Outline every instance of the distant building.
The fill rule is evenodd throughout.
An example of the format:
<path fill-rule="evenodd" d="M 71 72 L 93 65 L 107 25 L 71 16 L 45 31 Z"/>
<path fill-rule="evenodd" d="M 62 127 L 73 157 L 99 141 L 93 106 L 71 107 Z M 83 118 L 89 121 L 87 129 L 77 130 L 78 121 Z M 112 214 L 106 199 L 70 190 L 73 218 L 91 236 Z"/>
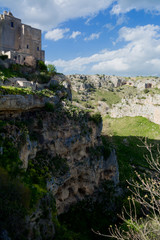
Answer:
<path fill-rule="evenodd" d="M 152 88 L 152 84 L 150 83 L 145 83 L 145 89 L 150 88 Z"/>
<path fill-rule="evenodd" d="M 23 64 L 25 63 L 31 66 L 35 64 L 36 60 L 40 60 L 44 61 L 45 59 L 45 53 L 41 48 L 41 30 L 37 29 L 25 24 L 22 24 L 20 19 L 14 17 L 11 12 L 4 11 L 4 13 L 0 15 L 0 55 L 8 55 L 9 60 L 10 59 L 15 60 L 16 63 Z"/>

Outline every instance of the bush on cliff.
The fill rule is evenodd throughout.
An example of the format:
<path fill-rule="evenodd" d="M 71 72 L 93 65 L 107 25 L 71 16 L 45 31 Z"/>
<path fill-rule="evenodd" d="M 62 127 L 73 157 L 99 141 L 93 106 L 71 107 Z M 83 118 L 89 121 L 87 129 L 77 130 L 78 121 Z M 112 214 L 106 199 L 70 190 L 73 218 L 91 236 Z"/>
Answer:
<path fill-rule="evenodd" d="M 57 73 L 57 69 L 56 69 L 55 65 L 51 64 L 49 64 L 48 63 L 47 68 L 49 75 L 53 76 Z"/>
<path fill-rule="evenodd" d="M 47 67 L 43 61 L 39 60 L 38 63 L 38 68 L 40 72 L 47 72 Z"/>
<path fill-rule="evenodd" d="M 97 125 L 101 123 L 102 121 L 102 117 L 100 113 L 94 113 L 96 114 L 92 114 L 89 119 L 90 120 L 97 124 Z"/>
<path fill-rule="evenodd" d="M 55 107 L 52 103 L 46 102 L 45 105 L 45 110 L 48 112 L 53 112 L 55 108 Z"/>
<path fill-rule="evenodd" d="M 129 183 L 129 188 L 133 195 L 128 198 L 129 202 L 129 211 L 124 207 L 122 214 L 120 216 L 121 220 L 123 220 L 123 224 L 121 224 L 121 227 L 114 226 L 114 227 L 110 226 L 110 236 L 105 237 L 110 237 L 114 239 L 121 240 L 129 240 L 133 239 L 138 240 L 156 240 L 160 239 L 160 176 L 159 178 L 160 170 L 160 150 L 158 145 L 157 148 L 157 154 L 155 158 L 152 153 L 153 144 L 148 144 L 146 140 L 142 147 L 144 147 L 149 151 L 149 155 L 145 156 L 145 160 L 148 162 L 150 169 L 150 173 L 144 175 L 136 173 L 137 179 Z M 98 235 L 104 237 L 106 236 L 97 232 Z M 139 217 L 137 212 L 142 215 Z M 139 207 L 139 210 L 136 208 Z M 141 210 L 141 213 L 138 211 Z"/>
<path fill-rule="evenodd" d="M 8 59 L 8 55 L 2 55 L 1 54 L 0 59 L 4 60 Z"/>

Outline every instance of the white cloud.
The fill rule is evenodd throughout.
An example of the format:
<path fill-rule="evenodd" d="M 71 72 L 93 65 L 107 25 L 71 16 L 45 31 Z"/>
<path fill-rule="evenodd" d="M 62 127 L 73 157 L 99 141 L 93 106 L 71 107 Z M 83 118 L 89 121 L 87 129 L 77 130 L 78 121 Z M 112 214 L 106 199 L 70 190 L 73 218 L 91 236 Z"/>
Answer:
<path fill-rule="evenodd" d="M 80 57 L 67 61 L 60 59 L 53 62 L 59 70 L 67 74 L 72 73 L 80 72 L 81 73 L 99 73 L 121 75 L 151 75 L 156 74 L 160 75 L 160 34 L 160 27 L 153 25 L 148 25 L 144 26 L 139 26 L 135 28 L 130 28 L 124 27 L 120 29 L 119 34 L 119 40 L 125 40 L 125 46 L 113 51 L 105 50 L 95 54 L 88 57 Z"/>
<path fill-rule="evenodd" d="M 143 26 L 138 26 L 135 28 L 130 28 L 124 27 L 120 29 L 119 34 L 119 39 L 124 39 L 126 41 L 145 41 L 145 43 L 147 39 L 155 39 L 160 37 L 160 27 L 157 25 L 149 25 L 151 24 Z"/>
<path fill-rule="evenodd" d="M 147 11 L 155 11 L 160 13 L 160 1 L 158 0 L 117 0 L 117 4 L 114 5 L 111 12 L 114 14 L 117 14 L 124 13 L 128 12 L 133 9 L 138 10 L 136 11 L 143 9 Z"/>
<path fill-rule="evenodd" d="M 40 28 L 44 30 L 50 30 L 54 27 L 57 27 L 59 24 L 68 20 L 80 17 L 86 17 L 93 16 L 101 10 L 103 10 L 109 7 L 113 0 L 76 0 L 33 0 L 14 0 L 16 1 L 10 0 L 0 0 L 0 6 L 5 7 L 10 9 L 16 17 L 21 18 L 24 23 Z"/>
<path fill-rule="evenodd" d="M 105 24 L 104 27 L 108 29 L 110 31 L 112 31 L 115 27 L 113 24 L 109 23 Z"/>
<path fill-rule="evenodd" d="M 48 31 L 45 35 L 45 39 L 56 41 L 57 41 L 64 38 L 64 34 L 70 31 L 70 29 L 69 28 L 61 29 L 58 28 L 51 31 Z"/>
<path fill-rule="evenodd" d="M 73 31 L 71 36 L 70 37 L 71 39 L 75 39 L 77 36 L 81 35 L 81 32 L 79 31 Z"/>
<path fill-rule="evenodd" d="M 160 14 L 160 1 L 158 0 L 109 0 L 66 0 L 23 0 L 0 0 L 0 4 L 1 8 L 9 8 L 13 13 L 16 17 L 21 18 L 23 22 L 47 31 L 58 26 L 59 24 L 64 22 L 68 20 L 80 17 L 89 17 L 90 20 L 99 13 L 99 11 L 103 10 L 108 8 L 114 3 L 112 10 L 112 14 L 116 14 L 125 13 L 133 9 L 139 10 L 144 9 L 147 11 L 156 11 Z"/>
<path fill-rule="evenodd" d="M 84 38 L 85 41 L 91 41 L 89 40 L 99 39 L 101 33 L 93 33 L 88 37 Z"/>

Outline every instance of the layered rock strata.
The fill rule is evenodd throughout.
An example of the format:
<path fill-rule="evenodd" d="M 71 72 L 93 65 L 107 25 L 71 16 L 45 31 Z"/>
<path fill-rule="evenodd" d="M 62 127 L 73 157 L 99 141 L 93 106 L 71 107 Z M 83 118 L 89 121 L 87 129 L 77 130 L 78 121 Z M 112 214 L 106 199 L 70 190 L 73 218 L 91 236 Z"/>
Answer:
<path fill-rule="evenodd" d="M 121 103 L 116 104 L 111 107 L 113 108 L 108 111 L 111 117 L 116 118 L 118 118 L 126 116 L 134 117 L 136 116 L 140 116 L 144 117 L 157 124 L 160 124 L 160 95 L 158 94 L 154 94 L 154 96 L 144 94 L 146 95 L 141 96 L 141 98 L 136 97 L 131 99 L 123 99 Z"/>

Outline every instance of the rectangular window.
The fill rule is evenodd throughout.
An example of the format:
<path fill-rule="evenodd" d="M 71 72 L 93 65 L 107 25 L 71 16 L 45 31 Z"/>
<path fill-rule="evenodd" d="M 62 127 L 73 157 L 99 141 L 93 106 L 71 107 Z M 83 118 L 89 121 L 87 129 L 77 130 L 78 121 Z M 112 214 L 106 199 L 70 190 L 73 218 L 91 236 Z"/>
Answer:
<path fill-rule="evenodd" d="M 39 45 L 37 48 L 37 51 L 39 51 Z"/>
<path fill-rule="evenodd" d="M 11 22 L 11 27 L 14 28 L 14 22 Z"/>
<path fill-rule="evenodd" d="M 27 49 L 29 49 L 29 45 L 27 43 Z"/>

